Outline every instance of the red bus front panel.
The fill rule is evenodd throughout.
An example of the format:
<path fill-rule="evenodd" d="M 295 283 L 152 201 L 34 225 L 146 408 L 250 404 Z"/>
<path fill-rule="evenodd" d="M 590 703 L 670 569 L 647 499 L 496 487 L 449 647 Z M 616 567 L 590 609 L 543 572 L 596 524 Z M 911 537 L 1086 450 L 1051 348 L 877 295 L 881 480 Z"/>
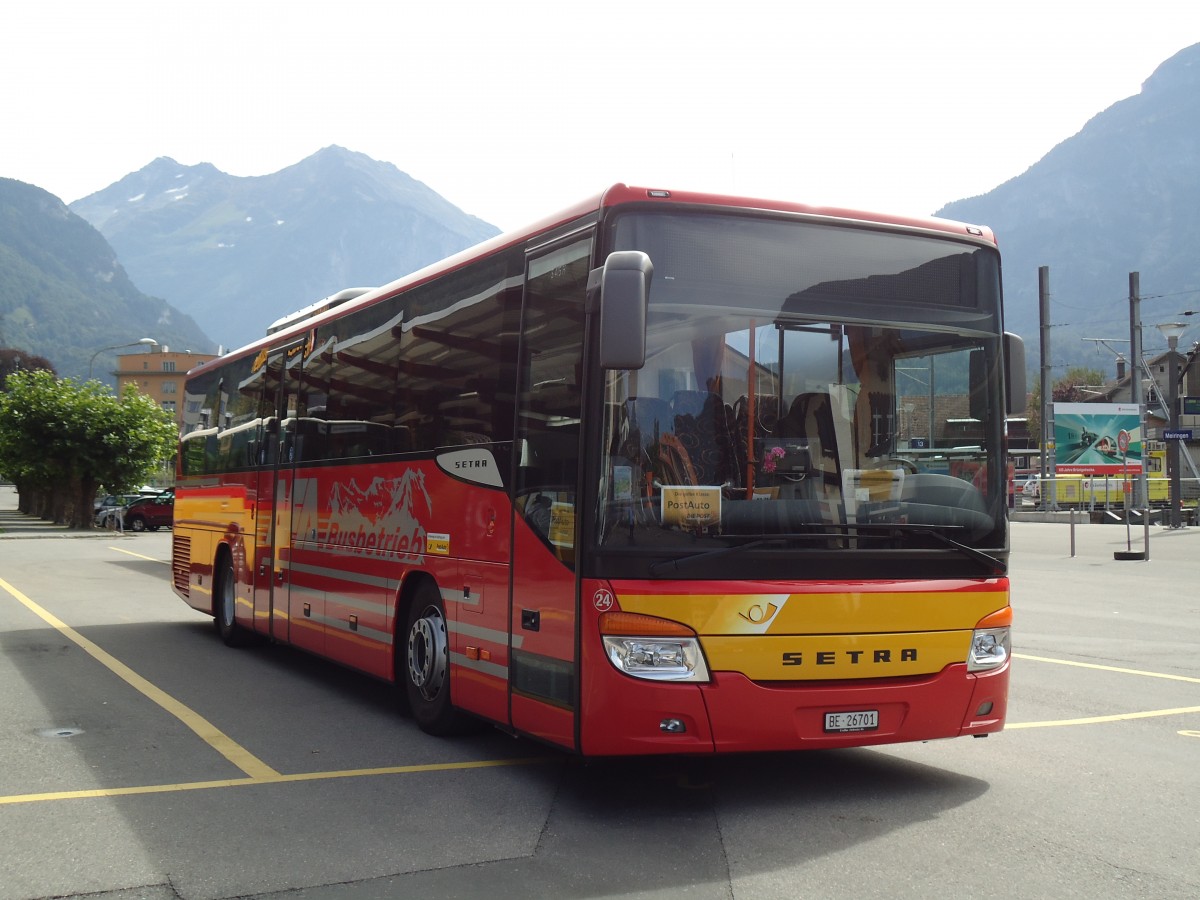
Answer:
<path fill-rule="evenodd" d="M 582 753 L 614 755 L 654 752 L 733 752 L 855 746 L 984 734 L 1002 730 L 1006 713 L 1009 663 L 990 671 L 970 672 L 966 663 L 975 624 L 1009 604 L 1006 578 L 962 581 L 761 584 L 747 583 L 697 584 L 695 593 L 654 592 L 655 582 L 631 582 L 612 585 L 610 600 L 602 583 L 592 585 L 596 602 L 585 602 Z M 629 676 L 608 661 L 600 634 L 600 613 L 611 601 L 623 611 L 665 618 L 690 627 L 699 638 L 711 676 L 706 683 L 659 683 Z"/>

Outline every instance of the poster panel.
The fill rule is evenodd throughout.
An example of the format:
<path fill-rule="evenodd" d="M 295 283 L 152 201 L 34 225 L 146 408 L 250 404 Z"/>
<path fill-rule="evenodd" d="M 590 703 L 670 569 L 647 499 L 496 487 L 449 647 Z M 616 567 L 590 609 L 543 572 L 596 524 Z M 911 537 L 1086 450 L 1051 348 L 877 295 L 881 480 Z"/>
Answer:
<path fill-rule="evenodd" d="M 1143 436 L 1138 405 L 1129 403 L 1054 403 L 1055 468 L 1058 474 L 1120 475 L 1127 470 L 1131 476 L 1142 470 Z M 1118 445 L 1118 438 L 1122 431 L 1129 432 L 1128 450 L 1123 454 Z"/>

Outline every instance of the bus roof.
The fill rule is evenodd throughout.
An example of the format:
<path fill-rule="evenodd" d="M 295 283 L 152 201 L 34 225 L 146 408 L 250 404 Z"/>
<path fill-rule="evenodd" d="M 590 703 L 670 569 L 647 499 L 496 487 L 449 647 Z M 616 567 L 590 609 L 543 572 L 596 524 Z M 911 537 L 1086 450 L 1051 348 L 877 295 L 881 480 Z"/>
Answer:
<path fill-rule="evenodd" d="M 578 219 L 611 207 L 636 203 L 681 205 L 781 213 L 846 224 L 856 223 L 920 231 L 992 246 L 997 244 L 990 228 L 932 217 L 900 216 L 840 207 L 824 207 L 786 201 L 631 186 L 615 184 L 600 193 L 520 229 L 503 233 L 377 288 L 369 289 L 357 288 L 339 292 L 277 319 L 263 337 L 224 356 L 198 366 L 192 371 L 199 372 L 237 357 L 288 341 L 333 316 L 365 306 L 459 268 L 486 255 L 516 245 Z"/>

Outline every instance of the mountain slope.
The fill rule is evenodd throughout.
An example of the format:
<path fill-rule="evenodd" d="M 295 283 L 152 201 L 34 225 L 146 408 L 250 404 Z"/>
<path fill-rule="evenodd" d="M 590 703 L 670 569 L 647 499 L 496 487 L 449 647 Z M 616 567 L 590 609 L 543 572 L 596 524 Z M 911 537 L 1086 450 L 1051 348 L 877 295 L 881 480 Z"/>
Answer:
<path fill-rule="evenodd" d="M 86 377 L 93 354 L 101 348 L 149 337 L 179 350 L 212 351 L 213 345 L 190 318 L 160 299 L 144 295 L 132 283 L 103 236 L 58 199 L 42 189 L 14 180 L 0 178 L 0 345 L 16 347 L 50 359 L 61 376 Z M 113 353 L 97 356 L 95 370 L 98 375 L 114 363 Z"/>
<path fill-rule="evenodd" d="M 389 164 L 333 145 L 282 171 L 266 176 L 238 177 L 225 174 L 208 164 L 187 167 L 163 157 L 105 189 L 72 204 L 72 209 L 97 226 L 113 245 L 132 278 L 143 288 L 165 296 L 201 321 L 225 346 L 240 345 L 261 336 L 271 321 L 345 287 L 383 284 L 498 233 L 497 229 L 467 214 Z"/>
<path fill-rule="evenodd" d="M 1200 246 L 1200 44 L 1167 59 L 1145 82 L 1139 94 L 1119 102 L 1091 119 L 1078 134 L 1058 145 L 1029 170 L 985 195 L 948 204 L 936 215 L 993 226 L 998 236 L 1004 258 L 1007 327 L 1025 336 L 1032 364 L 1037 364 L 1038 328 L 1037 267 L 1050 266 L 1051 308 L 1051 357 L 1057 376 L 1076 363 L 1112 371 L 1112 355 L 1082 338 L 1129 339 L 1128 273 L 1140 272 L 1147 349 L 1160 344 L 1153 323 L 1172 320 L 1179 311 L 1200 307 L 1200 273 L 1196 248 Z"/>

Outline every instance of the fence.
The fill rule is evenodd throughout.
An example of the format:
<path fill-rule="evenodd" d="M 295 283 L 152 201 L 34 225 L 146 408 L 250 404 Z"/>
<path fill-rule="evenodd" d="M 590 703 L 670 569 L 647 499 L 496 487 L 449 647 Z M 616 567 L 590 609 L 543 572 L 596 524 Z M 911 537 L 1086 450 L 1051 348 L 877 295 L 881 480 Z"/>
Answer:
<path fill-rule="evenodd" d="M 1042 479 L 1035 475 L 1022 485 L 1014 485 L 1013 508 L 1030 508 L 1050 510 L 1124 511 L 1136 485 L 1135 477 L 1062 475 L 1051 479 Z M 1168 478 L 1160 476 L 1146 478 L 1149 510 L 1168 510 L 1170 505 L 1170 486 Z M 1200 500 L 1200 478 L 1181 478 L 1179 503 L 1184 510 L 1190 510 L 1193 516 Z M 1133 513 L 1141 515 L 1142 511 L 1134 509 Z"/>

